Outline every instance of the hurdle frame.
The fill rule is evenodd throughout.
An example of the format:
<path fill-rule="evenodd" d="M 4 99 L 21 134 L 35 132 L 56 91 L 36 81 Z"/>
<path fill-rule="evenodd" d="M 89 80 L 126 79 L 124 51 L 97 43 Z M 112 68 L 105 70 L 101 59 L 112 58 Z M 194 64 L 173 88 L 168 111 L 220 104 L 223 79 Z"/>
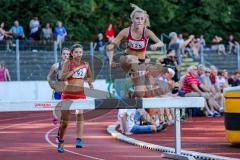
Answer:
<path fill-rule="evenodd" d="M 175 122 L 175 153 L 164 153 L 160 156 L 167 158 L 169 158 L 177 160 L 195 160 L 195 158 L 190 156 L 182 155 L 181 152 L 181 122 L 180 109 L 178 108 L 174 108 Z"/>

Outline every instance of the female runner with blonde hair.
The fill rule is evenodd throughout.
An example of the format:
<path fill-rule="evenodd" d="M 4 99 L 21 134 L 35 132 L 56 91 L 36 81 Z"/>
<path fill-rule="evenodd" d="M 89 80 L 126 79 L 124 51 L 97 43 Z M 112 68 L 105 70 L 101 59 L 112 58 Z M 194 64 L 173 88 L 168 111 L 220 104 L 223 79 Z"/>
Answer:
<path fill-rule="evenodd" d="M 133 81 L 135 88 L 135 96 L 138 97 L 143 97 L 145 93 L 144 93 L 146 89 L 145 82 L 146 69 L 144 63 L 145 62 L 146 50 L 149 38 L 156 43 L 149 46 L 152 50 L 156 50 L 157 48 L 162 47 L 165 45 L 163 43 L 150 29 L 146 28 L 150 26 L 149 16 L 146 11 L 140 8 L 136 5 L 135 4 L 131 4 L 131 5 L 134 9 L 131 14 L 130 16 L 132 23 L 129 27 L 125 28 L 122 30 L 120 32 L 112 41 L 107 47 L 107 54 L 109 57 L 109 61 L 111 66 L 115 47 L 117 47 L 124 38 L 126 41 L 127 48 L 125 53 L 120 57 L 120 64 L 122 68 L 125 72 L 129 72 L 130 71 Z"/>

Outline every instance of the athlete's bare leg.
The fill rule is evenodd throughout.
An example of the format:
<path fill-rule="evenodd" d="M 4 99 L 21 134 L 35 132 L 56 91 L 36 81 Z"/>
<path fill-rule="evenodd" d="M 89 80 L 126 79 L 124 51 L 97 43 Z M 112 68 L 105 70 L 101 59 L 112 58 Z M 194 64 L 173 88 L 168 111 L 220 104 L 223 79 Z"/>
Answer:
<path fill-rule="evenodd" d="M 70 110 L 62 110 L 61 113 L 61 118 L 59 130 L 59 139 L 62 140 L 63 140 L 63 138 L 65 134 L 68 124 L 70 117 L 71 113 L 70 115 Z"/>
<path fill-rule="evenodd" d="M 76 134 L 77 138 L 82 138 L 83 135 L 84 121 L 83 111 L 81 110 L 77 110 L 76 113 Z"/>

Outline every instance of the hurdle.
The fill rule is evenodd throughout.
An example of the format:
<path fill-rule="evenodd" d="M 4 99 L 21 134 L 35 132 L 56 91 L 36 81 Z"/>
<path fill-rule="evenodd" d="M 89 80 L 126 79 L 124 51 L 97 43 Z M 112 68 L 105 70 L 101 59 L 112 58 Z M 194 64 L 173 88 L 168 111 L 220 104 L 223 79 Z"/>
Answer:
<path fill-rule="evenodd" d="M 39 101 L 35 100 L 23 101 L 0 101 L 0 112 L 6 112 L 29 111 L 50 111 L 55 110 L 55 105 L 61 106 L 61 110 L 76 110 L 80 109 L 83 110 L 106 109 L 136 109 L 143 108 L 141 109 L 152 108 L 174 108 L 175 120 L 175 153 L 163 153 L 162 156 L 167 158 L 181 160 L 195 160 L 194 157 L 181 154 L 181 124 L 180 109 L 187 108 L 200 108 L 204 107 L 205 101 L 203 97 L 164 97 L 162 98 L 148 98 L 126 99 L 97 99 L 91 98 L 76 100 L 45 100 Z"/>

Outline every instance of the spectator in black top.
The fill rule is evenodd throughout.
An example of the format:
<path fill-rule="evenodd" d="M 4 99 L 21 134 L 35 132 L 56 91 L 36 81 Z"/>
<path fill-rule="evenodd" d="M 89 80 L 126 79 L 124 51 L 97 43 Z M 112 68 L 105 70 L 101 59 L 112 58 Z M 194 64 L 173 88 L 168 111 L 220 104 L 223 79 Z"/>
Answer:
<path fill-rule="evenodd" d="M 176 57 L 176 53 L 174 49 L 169 49 L 167 52 L 167 57 L 164 58 L 159 60 L 160 63 L 163 64 L 164 67 L 170 68 L 174 70 L 175 72 L 174 77 L 171 79 L 174 80 L 175 82 L 179 81 L 178 73 L 180 70 L 180 66 L 179 68 L 178 63 Z"/>

